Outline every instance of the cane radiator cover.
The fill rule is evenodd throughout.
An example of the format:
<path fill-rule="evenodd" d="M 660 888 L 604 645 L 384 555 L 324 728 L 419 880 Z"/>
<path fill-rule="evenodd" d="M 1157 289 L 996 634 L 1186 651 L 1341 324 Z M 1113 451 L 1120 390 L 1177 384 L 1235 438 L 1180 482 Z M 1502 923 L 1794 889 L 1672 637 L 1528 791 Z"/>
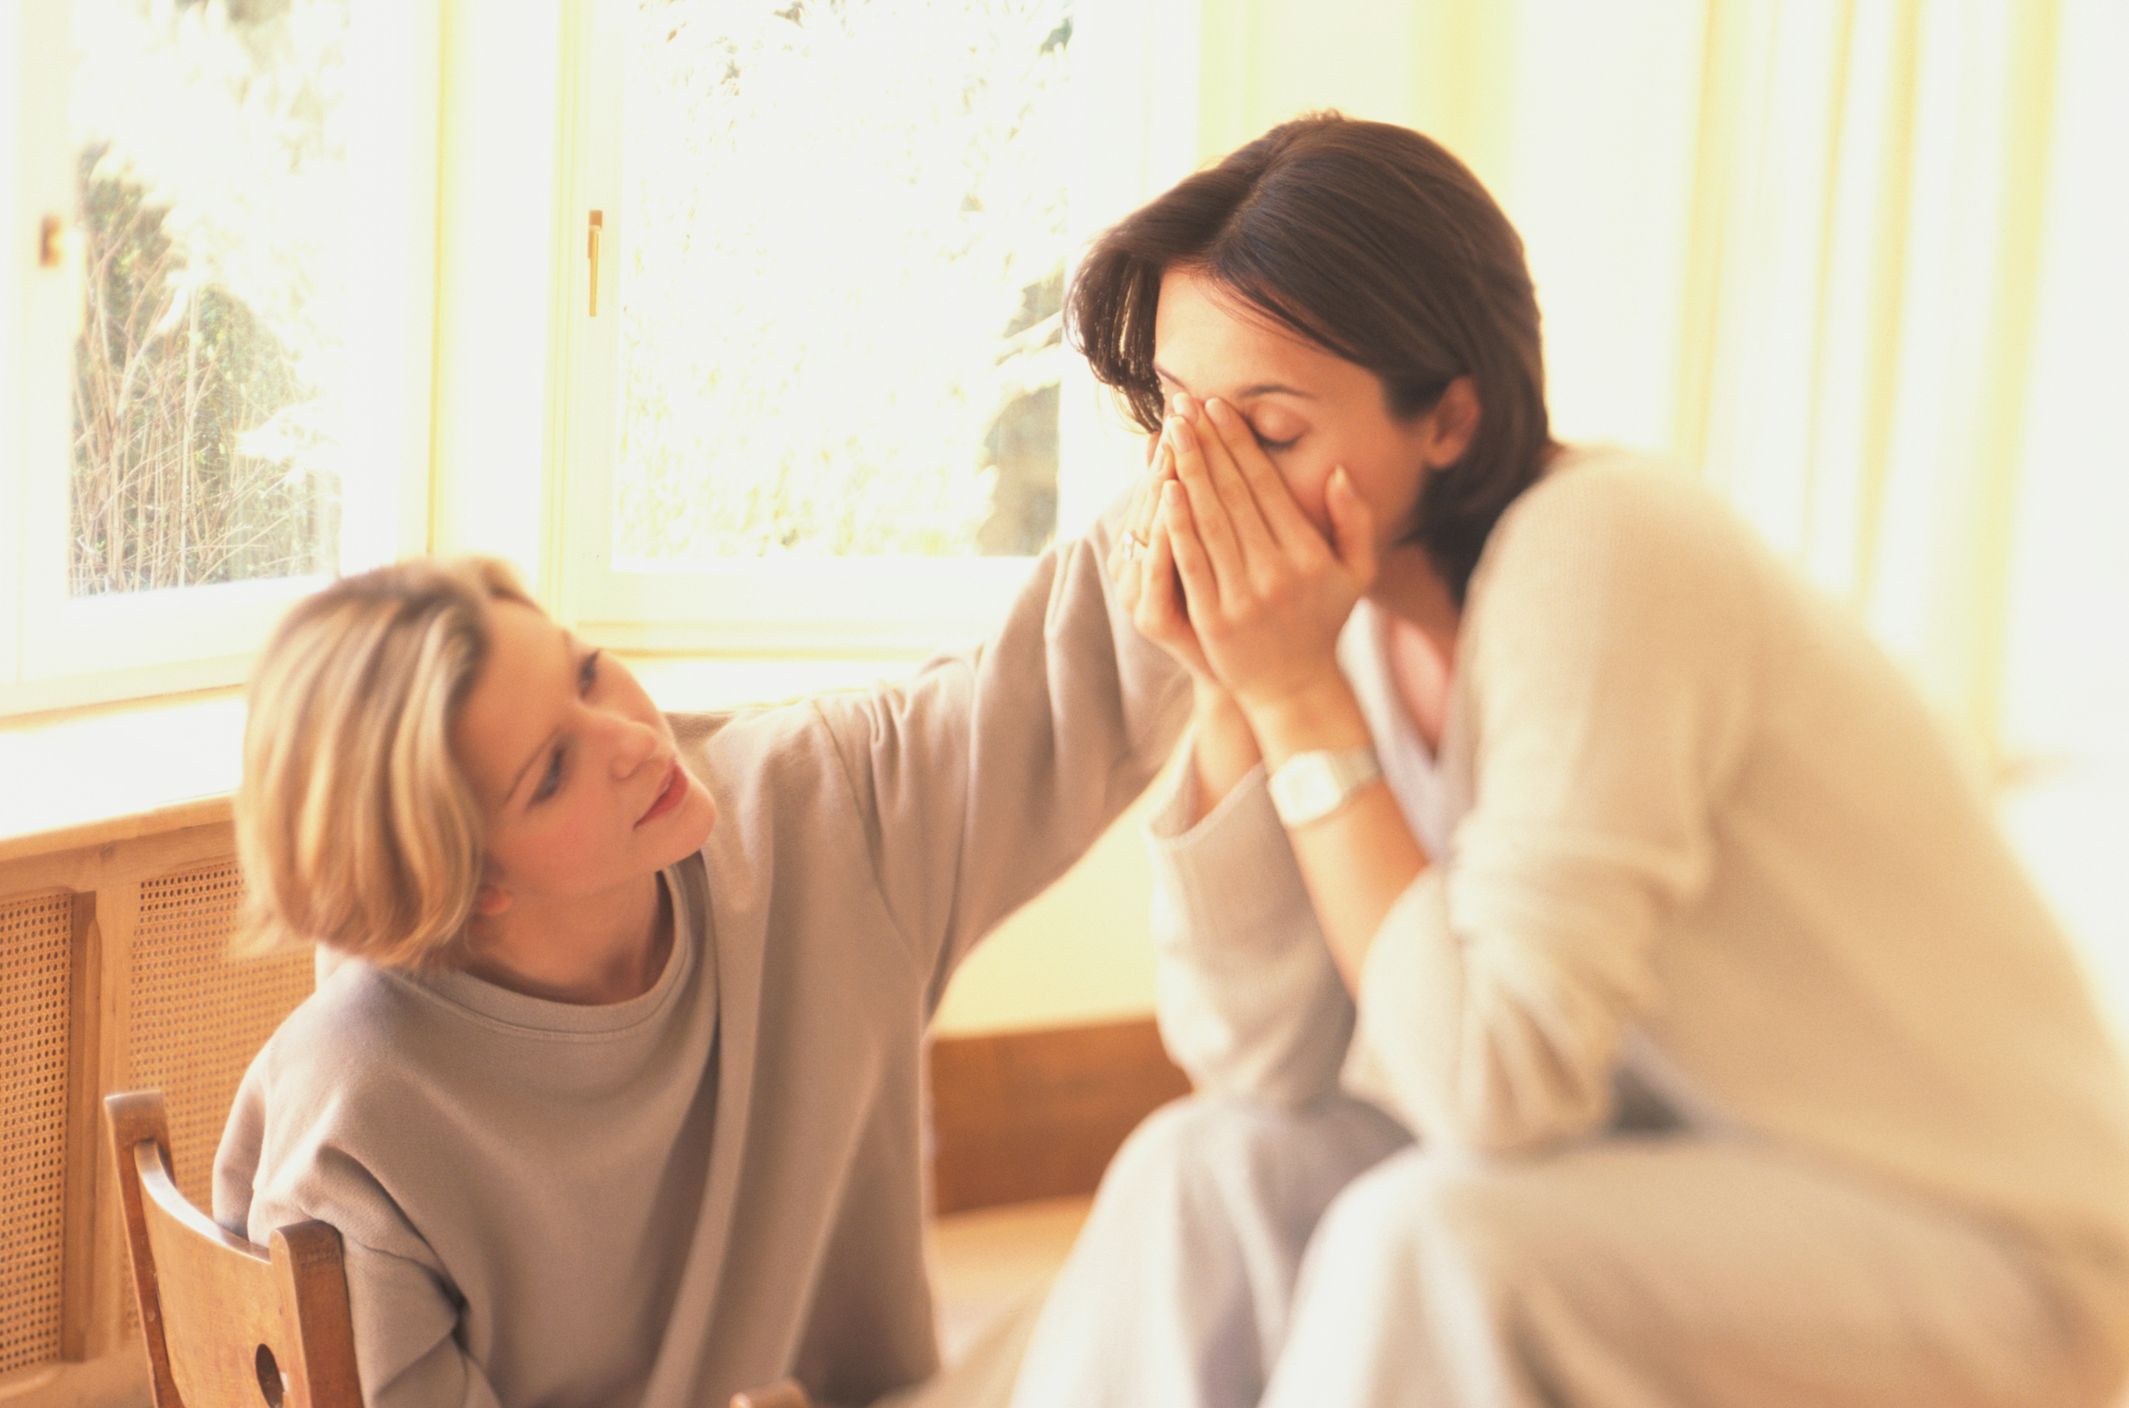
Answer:
<path fill-rule="evenodd" d="M 63 1231 L 74 895 L 56 890 L 0 899 L 0 1245 L 0 1374 L 54 1360 L 60 1353 Z"/>
<path fill-rule="evenodd" d="M 246 1066 L 283 1018 L 313 989 L 313 960 L 308 951 L 239 960 L 227 950 L 242 888 L 236 863 L 227 860 L 142 882 L 128 985 L 128 1067 L 124 1089 L 160 1089 L 164 1093 L 178 1188 L 198 1207 L 211 1210 L 212 1162 L 233 1099 Z"/>
<path fill-rule="evenodd" d="M 200 1208 L 209 1206 L 213 1155 L 242 1073 L 278 1023 L 312 988 L 312 961 L 306 952 L 256 959 L 232 959 L 227 947 L 243 887 L 234 862 L 222 862 L 142 882 L 133 946 L 128 999 L 128 1088 L 163 1090 L 170 1121 L 172 1152 L 179 1188 Z"/>

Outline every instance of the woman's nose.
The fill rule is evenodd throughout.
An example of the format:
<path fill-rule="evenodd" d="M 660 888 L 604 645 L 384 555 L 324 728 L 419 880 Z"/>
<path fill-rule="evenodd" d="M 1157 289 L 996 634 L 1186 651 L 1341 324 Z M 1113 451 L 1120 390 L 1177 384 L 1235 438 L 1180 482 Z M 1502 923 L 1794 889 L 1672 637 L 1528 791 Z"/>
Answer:
<path fill-rule="evenodd" d="M 616 715 L 613 719 L 611 754 L 613 775 L 617 777 L 627 777 L 656 758 L 662 743 L 658 730 L 649 724 L 629 717 Z"/>

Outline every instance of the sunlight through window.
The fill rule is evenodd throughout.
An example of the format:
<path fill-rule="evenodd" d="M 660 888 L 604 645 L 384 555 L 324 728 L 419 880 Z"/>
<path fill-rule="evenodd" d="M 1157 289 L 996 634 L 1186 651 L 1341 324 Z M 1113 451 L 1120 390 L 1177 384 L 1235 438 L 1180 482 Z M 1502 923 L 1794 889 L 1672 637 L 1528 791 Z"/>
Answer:
<path fill-rule="evenodd" d="M 620 395 L 612 513 L 615 566 L 645 569 L 750 556 L 1019 556 L 1037 551 L 1056 530 L 1059 310 L 1066 253 L 1067 72 L 1074 26 L 1064 0 L 916 0 L 742 5 L 701 0 L 641 0 L 627 26 L 622 140 Z"/>

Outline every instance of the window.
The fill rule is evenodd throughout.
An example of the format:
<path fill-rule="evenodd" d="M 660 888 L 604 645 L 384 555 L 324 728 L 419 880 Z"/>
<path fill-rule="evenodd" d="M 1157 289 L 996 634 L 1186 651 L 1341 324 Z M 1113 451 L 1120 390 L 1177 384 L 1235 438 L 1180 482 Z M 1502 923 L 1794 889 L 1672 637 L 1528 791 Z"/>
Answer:
<path fill-rule="evenodd" d="M 1 198 L 16 236 L 5 280 L 21 317 L 0 330 L 13 405 L 0 488 L 10 505 L 0 589 L 0 703 L 14 710 L 231 680 L 285 602 L 330 574 L 382 561 L 421 543 L 426 467 L 437 24 L 430 7 L 310 0 L 71 0 L 15 10 L 3 71 L 20 98 Z"/>
<path fill-rule="evenodd" d="M 1168 123 L 1146 122 L 1145 15 L 1105 0 L 798 0 L 741 7 L 693 0 L 628 0 L 595 9 L 585 40 L 573 187 L 564 194 L 582 240 L 563 314 L 570 343 L 561 598 L 604 638 L 749 651 L 915 647 L 988 622 L 1052 536 L 1080 528 L 1138 464 L 1139 453 L 1062 342 L 1060 306 L 1070 255 L 1087 234 L 1143 196 L 1148 145 L 1166 139 L 1169 179 L 1189 160 L 1188 84 L 1167 80 Z M 1099 161 L 1128 170 L 1128 182 L 1087 178 Z"/>
<path fill-rule="evenodd" d="M 0 217 L 10 232 L 0 294 L 0 714 L 232 682 L 284 605 L 325 576 L 422 549 L 501 552 L 520 563 L 547 605 L 610 642 L 778 655 L 900 652 L 992 619 L 1043 540 L 1084 525 L 1138 467 L 1138 444 L 1059 340 L 1057 304 L 1077 244 L 1196 160 L 1195 8 L 1183 0 L 768 0 L 754 8 L 691 1 L 57 0 L 0 9 Z"/>

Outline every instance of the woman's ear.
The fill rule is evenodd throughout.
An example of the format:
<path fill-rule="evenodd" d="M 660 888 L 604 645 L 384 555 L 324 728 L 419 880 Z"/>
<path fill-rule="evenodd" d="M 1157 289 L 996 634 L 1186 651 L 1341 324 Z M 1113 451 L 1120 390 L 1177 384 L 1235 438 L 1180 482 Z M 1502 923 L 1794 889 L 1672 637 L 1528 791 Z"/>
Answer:
<path fill-rule="evenodd" d="M 1433 409 L 1427 413 L 1427 432 L 1422 446 L 1426 466 L 1437 469 L 1454 464 L 1466 453 L 1479 426 L 1482 412 L 1474 380 L 1470 375 L 1455 377 L 1444 390 Z"/>
<path fill-rule="evenodd" d="M 492 918 L 506 911 L 512 903 L 512 895 L 506 888 L 492 881 L 483 881 L 476 893 L 473 908 L 475 918 Z"/>

